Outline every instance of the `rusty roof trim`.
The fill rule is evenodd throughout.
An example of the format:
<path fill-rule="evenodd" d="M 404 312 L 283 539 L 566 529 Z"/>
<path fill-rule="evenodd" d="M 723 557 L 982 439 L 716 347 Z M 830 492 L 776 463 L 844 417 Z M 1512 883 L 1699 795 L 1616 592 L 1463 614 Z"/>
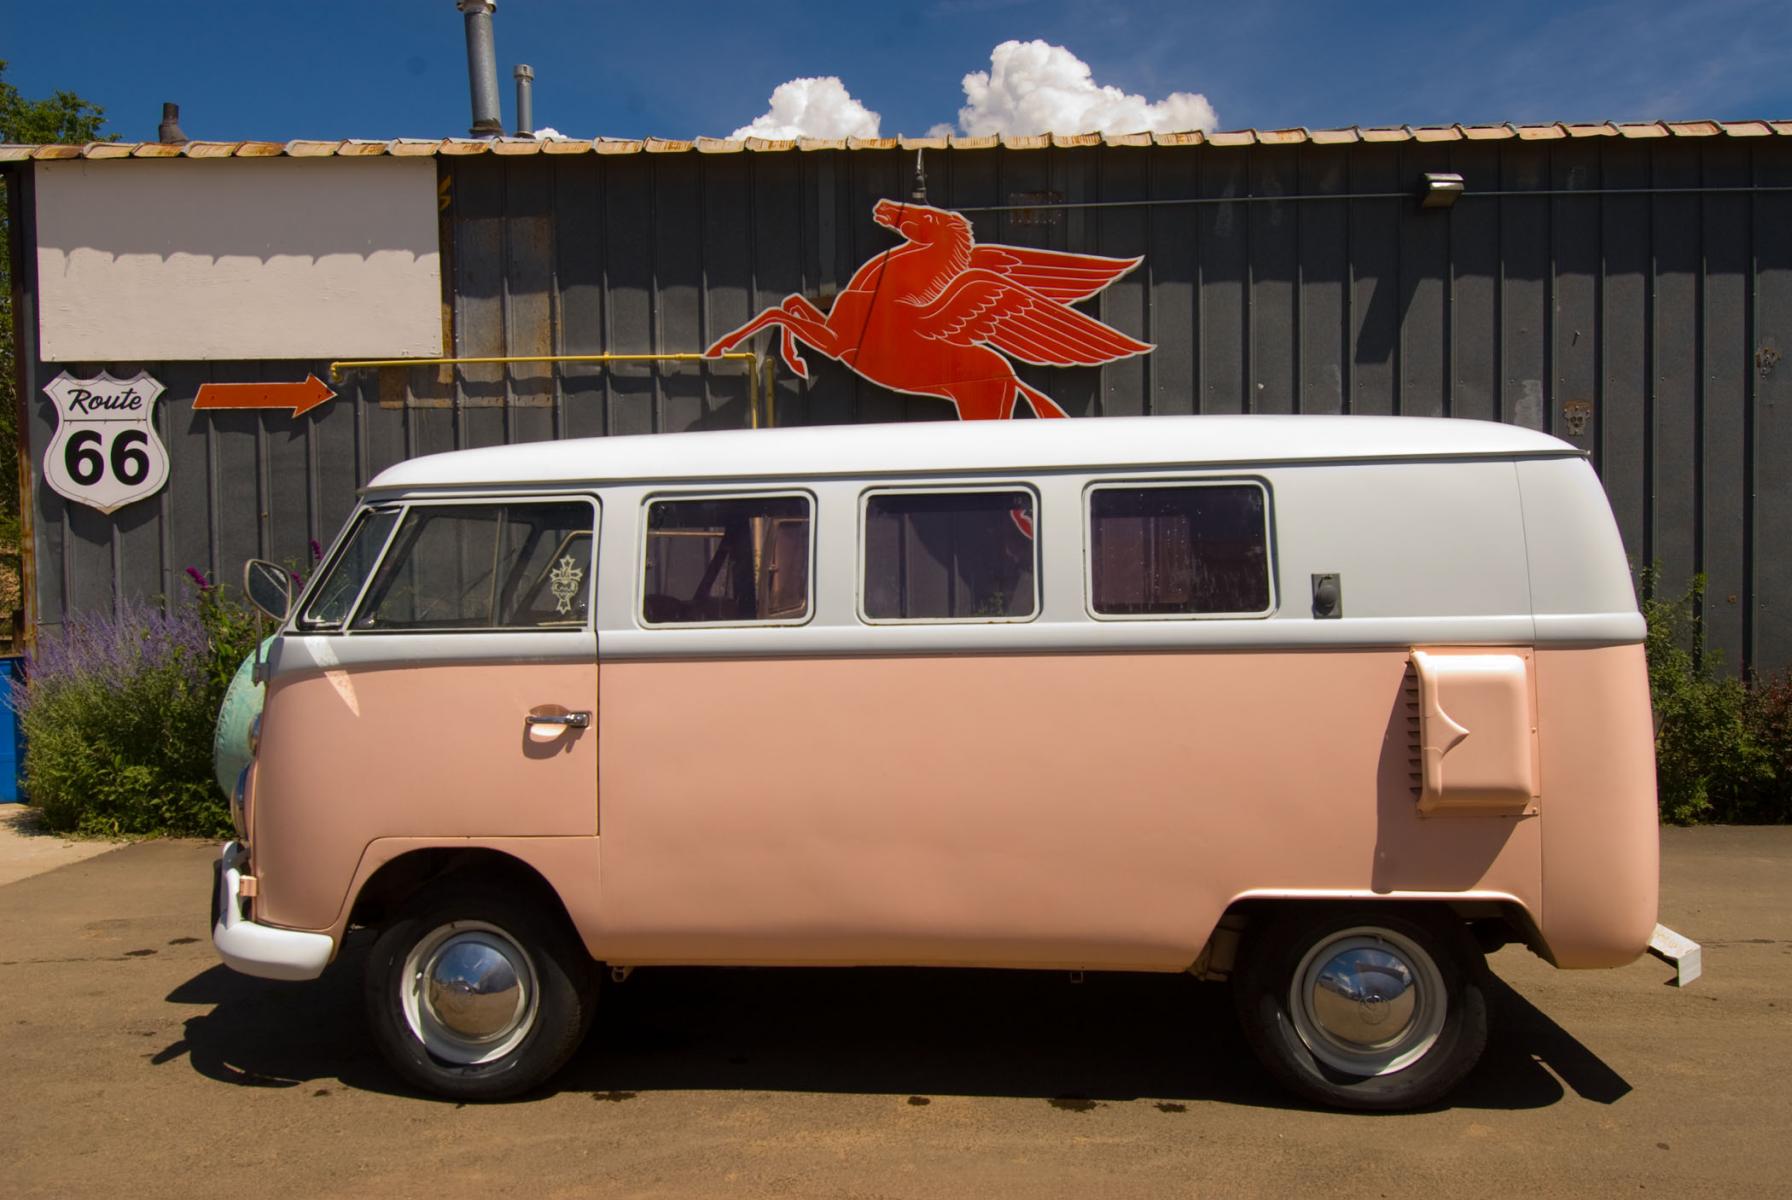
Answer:
<path fill-rule="evenodd" d="M 758 138 L 537 139 L 525 137 L 422 139 L 376 139 L 161 143 L 89 143 L 85 145 L 0 144 L 0 161 L 143 158 L 462 156 L 492 153 L 507 156 L 604 154 L 751 153 L 896 150 L 1035 150 L 1055 148 L 1174 146 L 1330 145 L 1496 141 L 1543 141 L 1592 138 L 1792 138 L 1792 120 L 1700 121 L 1534 123 L 1520 124 L 1258 129 L 1159 133 L 996 135 L 941 135 L 832 139 L 806 138 L 786 139 Z"/>

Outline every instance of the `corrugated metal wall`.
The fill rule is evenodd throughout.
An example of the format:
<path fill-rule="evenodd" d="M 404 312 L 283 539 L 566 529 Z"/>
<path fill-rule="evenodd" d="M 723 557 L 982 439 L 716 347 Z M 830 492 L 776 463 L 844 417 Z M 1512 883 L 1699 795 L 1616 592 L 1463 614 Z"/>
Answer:
<path fill-rule="evenodd" d="M 1158 344 L 1155 353 L 1100 369 L 1022 371 L 1076 416 L 1200 411 L 1405 413 L 1501 419 L 1553 432 L 1593 452 L 1635 560 L 1659 563 L 1668 586 L 1708 575 L 1707 633 L 1731 664 L 1792 664 L 1792 362 L 1792 185 L 1792 146 L 1783 138 L 1058 149 L 935 152 L 925 160 L 930 201 L 948 207 L 1021 205 L 1023 210 L 975 217 L 978 239 L 1146 258 L 1091 305 L 1104 321 Z M 439 159 L 456 353 L 466 355 L 694 351 L 792 291 L 826 304 L 859 264 L 892 243 L 869 216 L 876 199 L 909 195 L 914 159 L 902 151 L 864 151 Z M 400 458 L 446 449 L 568 436 L 744 425 L 749 416 L 740 365 L 413 368 L 352 376 L 333 403 L 304 420 L 191 412 L 200 381 L 301 378 L 325 363 L 69 364 L 71 371 L 148 369 L 168 386 L 160 417 L 174 472 L 163 495 L 106 517 L 37 488 L 40 621 L 127 594 L 174 593 L 188 564 L 233 577 L 249 554 L 304 560 L 309 540 L 328 540 L 362 481 Z M 775 398 L 778 424 L 947 418 L 947 404 L 886 393 L 813 353 L 809 384 L 781 372 Z M 1300 199 L 1314 195 L 1411 192 L 1423 171 L 1461 171 L 1470 193 L 1450 211 L 1423 210 L 1409 199 Z M 1052 209 L 1031 204 L 1248 198 L 1253 202 Z M 39 398 L 31 439 L 41 455 L 52 416 Z M 55 372 L 32 364 L 34 390 Z"/>

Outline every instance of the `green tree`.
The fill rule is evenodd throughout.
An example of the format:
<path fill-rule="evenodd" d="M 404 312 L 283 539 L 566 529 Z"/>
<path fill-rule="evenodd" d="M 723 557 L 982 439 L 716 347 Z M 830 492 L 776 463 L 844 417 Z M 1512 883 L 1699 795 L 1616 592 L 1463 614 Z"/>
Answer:
<path fill-rule="evenodd" d="M 9 200 L 6 174 L 0 171 L 0 577 L 0 641 L 10 637 L 12 612 L 22 601 L 18 586 L 20 517 L 18 404 L 15 354 Z M 104 109 L 68 91 L 57 91 L 44 100 L 27 100 L 5 79 L 6 61 L 0 59 L 0 142 L 34 144 L 113 141 L 118 135 L 103 133 Z"/>

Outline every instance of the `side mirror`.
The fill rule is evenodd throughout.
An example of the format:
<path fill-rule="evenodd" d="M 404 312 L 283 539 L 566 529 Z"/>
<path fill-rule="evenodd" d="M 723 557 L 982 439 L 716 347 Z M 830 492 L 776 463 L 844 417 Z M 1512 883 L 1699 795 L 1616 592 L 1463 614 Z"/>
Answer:
<path fill-rule="evenodd" d="M 277 622 L 284 622 L 292 606 L 292 582 L 290 573 L 279 565 L 265 560 L 251 559 L 244 566 L 244 593 L 252 604 Z"/>

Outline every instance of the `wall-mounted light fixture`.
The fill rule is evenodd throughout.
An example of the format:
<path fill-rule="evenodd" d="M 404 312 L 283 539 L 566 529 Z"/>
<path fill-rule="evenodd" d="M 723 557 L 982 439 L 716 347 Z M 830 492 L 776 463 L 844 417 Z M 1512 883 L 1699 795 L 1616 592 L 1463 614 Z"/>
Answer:
<path fill-rule="evenodd" d="M 1421 176 L 1419 198 L 1421 208 L 1450 209 L 1464 190 L 1464 180 L 1460 173 L 1428 172 Z"/>

